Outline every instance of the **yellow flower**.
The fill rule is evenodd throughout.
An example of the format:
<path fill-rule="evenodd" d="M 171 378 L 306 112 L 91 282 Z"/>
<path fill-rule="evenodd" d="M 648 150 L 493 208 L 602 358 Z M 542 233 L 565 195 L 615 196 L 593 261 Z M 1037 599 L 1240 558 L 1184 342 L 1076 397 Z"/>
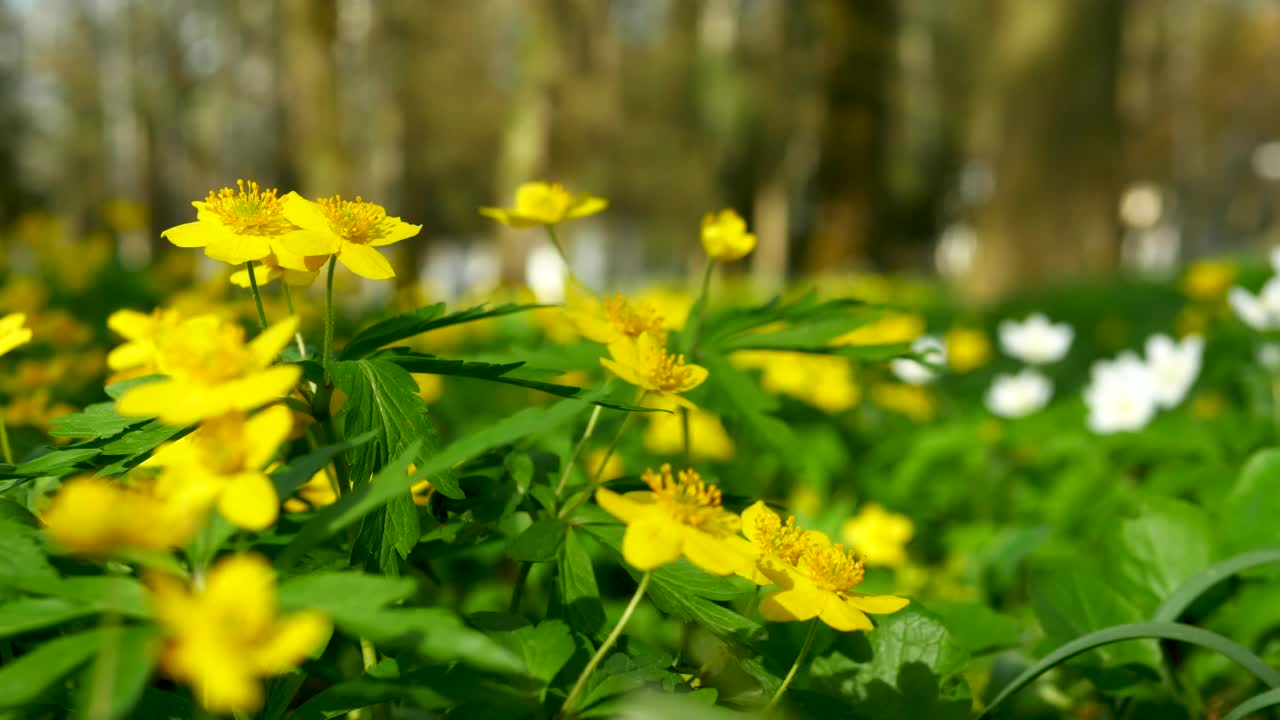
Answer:
<path fill-rule="evenodd" d="M 206 420 L 192 433 L 174 442 L 161 446 L 145 464 L 167 469 L 157 481 L 157 494 L 179 505 L 201 512 L 216 503 L 221 514 L 235 526 L 248 530 L 262 530 L 274 523 L 278 515 L 279 501 L 273 484 L 263 469 L 272 459 L 292 429 L 292 413 L 285 405 L 274 405 L 247 419 L 239 411 Z"/>
<path fill-rule="evenodd" d="M 415 505 L 421 506 L 425 506 L 429 504 L 431 498 L 435 491 L 429 480 L 423 480 L 415 483 L 410 487 L 411 495 Z M 417 471 L 415 467 L 411 472 Z"/>
<path fill-rule="evenodd" d="M 260 287 L 282 278 L 285 284 L 296 287 L 308 287 L 314 283 L 319 271 L 328 259 L 328 255 L 312 256 L 295 256 L 285 250 L 277 248 L 273 253 L 263 258 L 253 267 L 255 280 Z M 243 268 L 232 273 L 229 278 L 230 282 L 239 287 L 248 289 L 252 287 L 247 268 Z M 295 269 L 302 266 L 305 270 Z"/>
<path fill-rule="evenodd" d="M 284 509 L 288 512 L 303 512 L 310 509 L 326 506 L 336 502 L 338 496 L 334 483 L 329 474 L 328 469 L 320 469 L 310 479 L 295 491 L 295 496 L 285 500 Z"/>
<path fill-rule="evenodd" d="M 498 221 L 512 228 L 526 228 L 544 225 L 554 225 L 568 220 L 594 215 L 607 208 L 607 200 L 588 194 L 573 195 L 560 183 L 528 182 L 519 186 L 516 191 L 514 207 L 510 208 L 483 207 L 478 210 L 480 214 Z"/>
<path fill-rule="evenodd" d="M 661 317 L 664 325 L 668 330 L 680 330 L 684 328 L 694 300 L 687 290 L 658 287 L 653 287 L 642 291 L 634 297 L 634 302 L 654 308 L 657 315 Z"/>
<path fill-rule="evenodd" d="M 925 321 L 918 315 L 894 312 L 885 314 L 875 321 L 857 328 L 834 339 L 831 344 L 838 346 L 852 345 L 857 346 L 868 346 L 889 344 L 910 343 L 925 333 Z"/>
<path fill-rule="evenodd" d="M 101 209 L 104 221 L 109 228 L 121 232 L 131 232 L 146 229 L 150 221 L 150 212 L 145 204 L 120 198 L 106 201 Z"/>
<path fill-rule="evenodd" d="M 693 406 L 687 409 L 689 418 L 690 454 L 692 458 L 724 462 L 733 459 L 736 447 L 717 414 Z M 654 405 L 675 412 L 647 412 L 648 424 L 644 437 L 645 449 L 656 455 L 678 455 L 684 452 L 684 428 L 682 419 L 677 405 L 668 398 Z"/>
<path fill-rule="evenodd" d="M 0 356 L 4 355 L 21 345 L 28 343 L 32 336 L 32 330 L 23 326 L 27 316 L 23 313 L 12 313 L 0 318 Z"/>
<path fill-rule="evenodd" d="M 612 359 L 601 358 L 601 364 L 627 382 L 645 391 L 655 393 L 658 397 L 671 396 L 678 405 L 691 407 L 692 403 L 678 395 L 700 386 L 708 376 L 707 370 L 701 366 L 685 363 L 683 355 L 671 355 L 650 333 L 642 333 L 634 339 L 622 338 L 610 342 L 608 346 Z"/>
<path fill-rule="evenodd" d="M 175 310 L 158 308 L 149 314 L 127 309 L 118 310 L 108 317 L 107 326 L 127 341 L 113 349 L 107 356 L 108 367 L 115 372 L 137 371 L 135 376 L 157 373 L 157 339 L 164 331 L 177 327 L 181 320 L 181 314 Z"/>
<path fill-rule="evenodd" d="M 908 604 L 908 599 L 889 595 L 866 595 L 853 590 L 864 579 L 864 563 L 843 545 L 824 543 L 820 538 L 815 542 L 806 543 L 794 566 L 785 566 L 780 563 L 759 563 L 758 569 L 781 588 L 766 596 L 760 603 L 759 611 L 766 620 L 777 622 L 804 621 L 816 617 L 832 628 L 844 632 L 860 630 L 868 631 L 874 628 L 867 614 L 887 614 L 895 612 Z"/>
<path fill-rule="evenodd" d="M 441 375 L 421 373 L 411 374 L 419 389 L 418 396 L 429 403 L 433 402 L 441 397 L 443 390 L 443 380 Z"/>
<path fill-rule="evenodd" d="M 364 200 L 359 196 L 353 201 L 345 200 L 339 195 L 310 202 L 293 192 L 283 199 L 285 216 L 293 223 L 311 232 L 309 236 L 287 238 L 282 245 L 288 252 L 302 256 L 332 254 L 353 273 L 368 279 L 387 279 L 395 276 L 391 263 L 375 248 L 389 245 L 414 236 L 420 232 L 422 226 L 405 223 L 400 218 L 388 216 L 382 206 Z M 322 238 L 328 247 L 317 253 L 308 239 L 312 236 Z"/>
<path fill-rule="evenodd" d="M 986 334 L 979 329 L 966 327 L 954 327 L 944 335 L 945 353 L 949 367 L 956 372 L 963 373 L 969 372 L 985 365 L 991 358 L 991 344 Z"/>
<path fill-rule="evenodd" d="M 639 570 L 648 571 L 675 561 L 682 555 L 695 565 L 712 574 L 723 576 L 735 573 L 753 554 L 748 543 L 737 534 L 742 522 L 737 515 L 723 508 L 719 489 L 704 482 L 696 471 L 689 469 L 674 475 L 669 464 L 664 464 L 657 473 L 647 469 L 642 478 L 652 490 L 631 492 L 621 495 L 605 488 L 597 490 L 596 499 L 600 506 L 627 524 L 622 547 L 624 559 Z"/>
<path fill-rule="evenodd" d="M 297 327 L 297 317 L 291 317 L 268 328 L 246 344 L 242 327 L 211 315 L 189 318 L 156 338 L 157 369 L 169 377 L 163 380 L 133 387 L 117 400 L 116 409 L 122 416 L 157 417 L 167 424 L 182 426 L 237 410 L 249 410 L 268 403 L 286 394 L 298 381 L 302 369 L 295 365 L 271 366 L 272 361 L 292 339 Z"/>
<path fill-rule="evenodd" d="M 1212 302 L 1223 298 L 1234 282 L 1238 271 L 1236 264 L 1227 260 L 1200 260 L 1190 264 L 1183 279 L 1182 290 L 1191 299 L 1203 302 Z"/>
<path fill-rule="evenodd" d="M 724 209 L 717 213 L 708 213 L 703 216 L 701 228 L 701 240 L 705 251 L 711 259 L 721 262 L 730 262 L 738 260 L 751 252 L 756 244 L 756 235 L 747 232 L 746 222 L 732 209 Z"/>
<path fill-rule="evenodd" d="M 605 448 L 596 448 L 587 456 L 584 466 L 590 477 L 597 477 L 602 481 L 608 481 L 622 476 L 626 471 L 621 457 L 616 453 L 611 453 Z M 608 453 L 608 460 L 604 459 Z M 602 469 L 601 462 L 605 463 Z"/>
<path fill-rule="evenodd" d="M 183 545 L 194 535 L 198 527 L 199 516 L 158 498 L 149 484 L 132 487 L 100 477 L 85 477 L 65 482 L 41 516 L 52 539 L 68 553 L 91 556 L 103 556 L 122 549 L 139 549 L 162 550 Z"/>
<path fill-rule="evenodd" d="M 235 265 L 268 257 L 286 239 L 290 240 L 288 252 L 298 255 L 323 255 L 332 251 L 326 237 L 302 231 L 285 217 L 285 204 L 274 189 L 263 190 L 257 182 L 237 180 L 237 190 L 225 187 L 216 192 L 210 191 L 205 200 L 192 202 L 197 211 L 197 221 L 176 226 L 162 232 L 162 236 L 178 247 L 203 247 L 208 257 Z"/>
<path fill-rule="evenodd" d="M 906 546 L 914 535 L 914 527 L 910 518 L 904 515 L 887 511 L 878 503 L 868 503 L 861 508 L 856 516 L 845 521 L 841 529 L 841 538 L 850 545 L 859 548 L 866 563 L 873 566 L 899 567 L 907 561 Z"/>
<path fill-rule="evenodd" d="M 565 314 L 581 335 L 595 342 L 605 344 L 624 338 L 635 338 L 644 333 L 650 333 L 658 344 L 665 345 L 668 332 L 662 317 L 648 303 L 632 302 L 620 294 L 611 294 L 602 302 L 578 282 L 570 278 L 565 285 Z"/>
<path fill-rule="evenodd" d="M 896 383 L 883 383 L 872 388 L 871 395 L 875 402 L 883 408 L 899 413 L 917 422 L 924 423 L 932 421 L 936 416 L 936 401 L 931 391 L 925 387 Z"/>
<path fill-rule="evenodd" d="M 771 585 L 775 581 L 761 569 L 767 566 L 775 566 L 775 572 L 781 572 L 788 568 L 794 568 L 805 550 L 812 544 L 829 544 L 829 539 L 820 531 L 806 530 L 797 527 L 795 516 L 790 516 L 785 522 L 762 501 L 758 501 L 742 512 L 742 531 L 755 549 L 755 562 L 743 566 L 737 573 L 761 585 Z"/>
<path fill-rule="evenodd" d="M 769 393 L 793 397 L 829 413 L 839 413 L 856 406 L 861 398 L 861 388 L 855 380 L 851 360 L 842 356 L 778 351 L 746 351 L 733 354 L 734 363 L 742 367 L 762 369 L 761 385 Z"/>
<path fill-rule="evenodd" d="M 253 554 L 236 554 L 220 561 L 208 572 L 203 588 L 192 593 L 178 578 L 157 574 L 147 577 L 151 602 L 160 625 L 164 628 L 168 640 L 161 654 L 161 665 L 172 678 L 191 685 L 197 700 L 208 711 L 219 713 L 253 712 L 263 704 L 263 694 L 259 679 L 288 672 L 325 644 L 332 630 L 330 619 L 318 611 L 302 611 L 278 618 L 275 582 L 272 567 L 263 557 Z"/>

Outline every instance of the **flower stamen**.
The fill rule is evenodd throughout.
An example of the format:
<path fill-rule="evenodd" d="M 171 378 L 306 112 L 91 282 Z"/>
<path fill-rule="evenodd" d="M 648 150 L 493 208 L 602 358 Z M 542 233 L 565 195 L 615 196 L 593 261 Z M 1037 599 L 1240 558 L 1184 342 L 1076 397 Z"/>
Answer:
<path fill-rule="evenodd" d="M 263 190 L 258 182 L 237 179 L 237 188 L 224 187 L 217 191 L 210 191 L 205 200 L 205 209 L 214 214 L 225 224 L 233 226 L 239 231 L 254 234 L 275 234 L 282 230 L 283 220 L 283 203 L 275 188 Z"/>
<path fill-rule="evenodd" d="M 335 233 L 347 241 L 362 244 L 378 238 L 383 234 L 382 226 L 386 216 L 385 209 L 374 203 L 366 203 L 360 195 L 354 201 L 344 200 L 339 194 L 331 198 L 324 198 L 317 201 Z"/>

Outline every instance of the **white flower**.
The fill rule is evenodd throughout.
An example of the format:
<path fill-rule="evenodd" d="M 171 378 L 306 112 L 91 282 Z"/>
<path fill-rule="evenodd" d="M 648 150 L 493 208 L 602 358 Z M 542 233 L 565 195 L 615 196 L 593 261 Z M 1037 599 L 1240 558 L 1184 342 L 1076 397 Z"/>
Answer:
<path fill-rule="evenodd" d="M 1056 362 L 1064 357 L 1071 345 L 1074 335 L 1073 327 L 1065 323 L 1054 324 L 1042 313 L 1034 313 L 1021 323 L 1009 320 L 1002 321 L 998 329 L 1000 346 L 1006 354 L 1033 365 L 1041 365 Z"/>
<path fill-rule="evenodd" d="M 1256 296 L 1240 286 L 1232 287 L 1228 294 L 1228 301 L 1235 313 L 1245 324 L 1258 331 L 1266 331 L 1280 329 L 1280 275 L 1270 279 Z"/>
<path fill-rule="evenodd" d="M 912 385 L 923 385 L 931 382 L 937 377 L 937 371 L 913 359 L 905 358 L 895 358 L 890 365 L 891 371 L 899 380 Z M 936 365 L 944 365 L 946 361 L 945 347 L 938 338 L 931 336 L 923 336 L 914 341 L 911 347 L 912 351 L 926 360 Z"/>
<path fill-rule="evenodd" d="M 1153 380 L 1155 401 L 1158 406 L 1166 409 L 1175 407 L 1181 403 L 1197 378 L 1201 369 L 1204 341 L 1200 336 L 1191 335 L 1178 342 L 1165 335 L 1157 335 L 1149 338 L 1146 343 L 1146 362 Z"/>
<path fill-rule="evenodd" d="M 1257 361 L 1262 367 L 1270 372 L 1280 372 L 1280 343 L 1271 342 L 1264 343 L 1257 349 Z"/>
<path fill-rule="evenodd" d="M 1121 355 L 1113 361 L 1098 361 L 1091 369 L 1091 384 L 1085 390 L 1084 397 L 1089 410 L 1088 425 L 1091 431 L 1098 434 L 1108 434 L 1124 431 L 1140 430 L 1153 419 L 1157 411 L 1155 381 L 1149 368 L 1132 352 Z"/>
<path fill-rule="evenodd" d="M 995 378 L 986 396 L 986 406 L 993 414 L 1006 418 L 1021 418 L 1039 411 L 1047 405 L 1052 396 L 1053 388 L 1051 381 L 1035 369 L 1028 368 L 1015 375 L 1001 374 Z"/>

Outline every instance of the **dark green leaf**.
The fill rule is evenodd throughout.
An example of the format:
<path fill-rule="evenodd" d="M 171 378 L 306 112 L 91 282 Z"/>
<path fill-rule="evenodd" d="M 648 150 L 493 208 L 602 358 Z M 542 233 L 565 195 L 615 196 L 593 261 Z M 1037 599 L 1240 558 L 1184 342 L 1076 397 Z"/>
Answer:
<path fill-rule="evenodd" d="M 105 455 L 136 455 L 150 451 L 160 444 L 178 434 L 182 429 L 168 426 L 156 421 L 151 421 L 147 425 L 127 433 L 103 446 L 101 451 Z"/>
<path fill-rule="evenodd" d="M 1229 577 L 1245 570 L 1269 564 L 1280 563 L 1280 549 L 1264 549 L 1238 555 L 1207 568 L 1196 575 L 1186 580 L 1173 592 L 1169 593 L 1151 618 L 1155 622 L 1174 622 L 1197 599 L 1207 591 Z"/>
<path fill-rule="evenodd" d="M 114 403 L 109 402 L 89 405 L 82 412 L 66 415 L 51 421 L 50 435 L 55 437 L 104 438 L 116 435 L 134 425 L 144 422 L 146 418 L 127 418 L 116 414 Z"/>
<path fill-rule="evenodd" d="M 58 681 L 84 664 L 99 650 L 103 629 L 94 629 L 57 638 L 42 644 L 18 658 L 0 667 L 0 708 L 21 708 L 35 702 Z"/>
<path fill-rule="evenodd" d="M 381 321 L 357 334 L 342 350 L 339 355 L 340 359 L 347 360 L 363 357 L 383 346 L 442 327 L 512 314 L 545 307 L 541 305 L 519 305 L 507 304 L 491 308 L 479 306 L 444 315 L 445 305 L 440 303 Z"/>
<path fill-rule="evenodd" d="M 0 587 L 5 584 L 6 579 L 22 576 L 57 577 L 42 550 L 37 529 L 26 524 L 0 520 Z"/>
<path fill-rule="evenodd" d="M 375 430 L 366 433 L 331 446 L 321 448 L 301 457 L 289 461 L 287 465 L 273 473 L 271 478 L 279 497 L 286 499 L 318 472 L 330 464 L 334 457 L 353 448 L 370 441 L 378 434 Z"/>
<path fill-rule="evenodd" d="M 102 628 L 99 649 L 93 662 L 84 669 L 76 717 L 87 720 L 114 719 L 128 716 L 144 690 L 153 672 L 160 638 L 152 627 L 115 627 Z"/>
<path fill-rule="evenodd" d="M 561 602 L 565 609 L 566 617 L 573 628 L 588 635 L 593 635 L 600 630 L 604 622 L 604 612 L 590 555 L 583 547 L 577 531 L 570 529 L 565 538 L 563 550 L 559 561 L 557 579 Z"/>
<path fill-rule="evenodd" d="M 544 518 L 533 523 L 511 542 L 508 553 L 512 559 L 525 562 L 547 562 L 555 560 L 564 542 L 568 526 L 563 520 L 552 518 Z"/>
<path fill-rule="evenodd" d="M 1000 614 L 983 604 L 957 601 L 931 601 L 925 607 L 938 616 L 954 641 L 971 655 L 978 655 L 1014 647 L 1020 644 L 1021 626 L 1015 618 Z"/>
<path fill-rule="evenodd" d="M 525 661 L 527 675 L 539 681 L 543 686 L 550 685 L 556 676 L 575 653 L 576 645 L 568 625 L 561 620 L 545 620 L 536 626 L 527 626 L 512 633 L 518 642 Z"/>
<path fill-rule="evenodd" d="M 64 622 L 94 614 L 96 610 L 76 602 L 58 597 L 29 597 L 14 600 L 0 605 L 0 637 L 5 637 L 60 624 Z"/>
<path fill-rule="evenodd" d="M 61 476 L 74 471 L 77 464 L 94 457 L 100 454 L 101 450 L 97 448 L 71 448 L 63 450 L 55 450 L 29 461 L 23 463 L 14 468 L 14 474 L 28 476 Z"/>

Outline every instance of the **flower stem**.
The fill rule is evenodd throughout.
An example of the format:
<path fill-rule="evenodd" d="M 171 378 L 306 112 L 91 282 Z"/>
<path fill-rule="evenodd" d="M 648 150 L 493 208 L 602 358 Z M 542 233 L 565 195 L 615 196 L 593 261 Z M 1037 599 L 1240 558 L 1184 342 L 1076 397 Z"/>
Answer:
<path fill-rule="evenodd" d="M 292 295 L 288 285 L 282 278 L 280 284 L 285 299 L 287 308 L 291 316 L 296 315 L 295 307 L 292 299 Z M 300 359 L 305 361 L 306 355 L 305 344 L 300 330 L 295 332 L 295 339 L 299 352 Z"/>
<path fill-rule="evenodd" d="M 259 287 L 256 278 L 255 268 L 253 260 L 248 260 L 246 264 L 251 290 L 255 301 L 259 324 L 260 329 L 265 330 L 267 326 L 266 317 Z"/>
<path fill-rule="evenodd" d="M 586 491 L 578 495 L 576 499 L 559 512 L 560 519 L 566 518 L 591 496 L 592 492 L 600 483 L 602 475 L 614 453 L 621 438 L 634 413 L 630 411 L 623 420 L 598 465 L 589 474 L 589 479 Z M 640 403 L 646 393 L 642 390 L 638 395 L 635 402 Z"/>
<path fill-rule="evenodd" d="M 3 415 L 3 410 L 0 408 L 0 449 L 2 449 L 4 461 L 10 465 L 14 465 L 14 459 Z"/>
<path fill-rule="evenodd" d="M 767 712 L 776 706 L 794 679 L 801 664 L 806 657 L 816 635 L 818 627 L 818 619 L 814 618 L 810 623 L 810 627 L 800 651 L 782 683 L 762 712 Z"/>
<path fill-rule="evenodd" d="M 336 266 L 336 256 L 331 256 L 329 260 L 326 285 L 326 307 L 325 330 L 323 350 L 324 379 L 326 385 L 331 384 L 331 370 L 333 347 L 333 341 L 335 321 L 335 312 L 333 298 L 334 275 Z"/>
<path fill-rule="evenodd" d="M 615 643 L 632 616 L 648 587 L 652 573 L 647 571 L 642 577 L 636 591 L 619 620 L 609 635 L 584 668 L 562 706 L 559 716 L 564 717 L 582 692 L 589 677 L 603 660 L 605 656 Z"/>
<path fill-rule="evenodd" d="M 554 225 L 544 225 L 548 238 L 558 252 L 566 266 L 570 267 L 570 262 L 566 252 L 558 237 Z"/>
<path fill-rule="evenodd" d="M 584 433 L 570 455 L 557 485 L 555 493 L 558 498 L 562 493 L 576 461 L 588 440 L 592 435 L 603 408 L 596 404 L 590 417 Z"/>
<path fill-rule="evenodd" d="M 708 258 L 703 273 L 699 293 L 694 305 L 694 313 L 690 320 L 690 328 L 689 333 L 684 340 L 684 354 L 691 356 L 696 347 L 701 328 L 702 320 L 705 313 L 709 295 L 709 288 L 714 265 L 714 261 Z"/>
<path fill-rule="evenodd" d="M 520 562 L 518 573 L 513 589 L 512 595 L 509 606 L 509 614 L 514 615 L 518 615 L 522 599 L 529 575 L 532 569 L 532 563 L 526 562 Z"/>

